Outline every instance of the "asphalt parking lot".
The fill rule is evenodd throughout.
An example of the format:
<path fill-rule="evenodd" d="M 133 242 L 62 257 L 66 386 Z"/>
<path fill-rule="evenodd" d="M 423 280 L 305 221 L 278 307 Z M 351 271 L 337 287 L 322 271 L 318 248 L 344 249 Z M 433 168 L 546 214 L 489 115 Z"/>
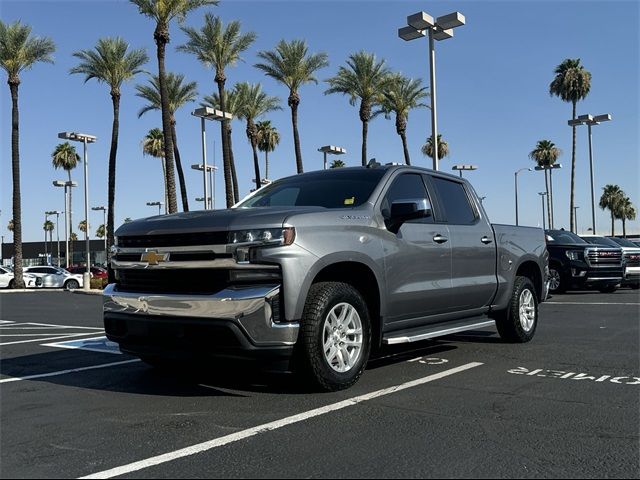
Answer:
<path fill-rule="evenodd" d="M 577 293 L 555 296 L 542 306 L 536 339 L 525 345 L 503 344 L 493 328 L 387 350 L 371 364 L 359 383 L 350 390 L 329 394 L 309 393 L 289 377 L 269 377 L 211 366 L 211 372 L 194 373 L 185 368 L 163 374 L 119 352 L 103 339 L 100 297 L 61 292 L 0 294 L 0 475 L 4 478 L 62 477 L 129 478 L 240 477 L 541 477 L 639 478 L 640 472 L 640 367 L 639 352 L 640 294 L 624 288 L 613 294 Z"/>

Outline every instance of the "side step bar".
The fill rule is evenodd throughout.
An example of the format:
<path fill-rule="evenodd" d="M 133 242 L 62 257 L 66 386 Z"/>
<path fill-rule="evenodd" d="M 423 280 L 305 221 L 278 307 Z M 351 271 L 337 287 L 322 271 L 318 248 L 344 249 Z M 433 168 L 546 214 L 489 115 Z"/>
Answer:
<path fill-rule="evenodd" d="M 480 320 L 476 317 L 462 321 L 431 325 L 412 329 L 393 332 L 384 335 L 383 340 L 383 344 L 391 345 L 414 342 L 453 334 L 461 332 L 483 328 L 496 325 L 494 320 Z"/>

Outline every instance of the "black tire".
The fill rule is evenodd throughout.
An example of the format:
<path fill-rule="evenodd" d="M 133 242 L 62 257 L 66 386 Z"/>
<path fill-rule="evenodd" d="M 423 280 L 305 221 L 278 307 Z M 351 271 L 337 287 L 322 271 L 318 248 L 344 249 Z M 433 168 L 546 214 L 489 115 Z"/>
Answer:
<path fill-rule="evenodd" d="M 301 321 L 300 355 L 301 359 L 298 373 L 302 374 L 311 382 L 313 387 L 326 391 L 336 391 L 349 388 L 356 383 L 366 368 L 371 348 L 371 324 L 367 305 L 360 293 L 352 285 L 336 282 L 320 282 L 311 286 L 304 308 Z M 326 358 L 324 350 L 324 330 L 325 322 L 333 308 L 341 303 L 345 303 L 353 307 L 358 314 L 362 327 L 362 344 L 359 356 L 350 370 L 343 372 L 338 372 L 331 366 Z"/>
<path fill-rule="evenodd" d="M 69 280 L 64 284 L 64 288 L 70 290 L 74 290 L 79 288 L 80 286 L 78 281 L 76 280 Z"/>
<path fill-rule="evenodd" d="M 538 300 L 534 286 L 531 280 L 526 277 L 518 276 L 515 280 L 512 294 L 507 309 L 495 316 L 496 325 L 501 338 L 506 341 L 517 343 L 524 343 L 528 342 L 534 337 L 538 322 Z M 526 290 L 531 294 L 531 301 L 533 305 L 533 324 L 526 328 L 521 319 L 521 299 L 526 298 Z"/>
<path fill-rule="evenodd" d="M 15 280 L 12 279 L 9 283 L 7 288 L 10 289 L 14 289 L 15 287 Z"/>
<path fill-rule="evenodd" d="M 602 293 L 613 293 L 617 290 L 618 286 L 616 285 L 614 286 L 609 286 L 601 288 L 598 290 Z"/>
<path fill-rule="evenodd" d="M 636 290 L 640 289 L 640 284 L 633 284 L 631 286 L 630 284 L 630 288 L 633 290 Z"/>
<path fill-rule="evenodd" d="M 565 293 L 567 289 L 567 282 L 565 277 L 562 273 L 562 271 L 559 266 L 554 265 L 549 266 L 549 277 L 550 281 L 549 290 L 550 293 L 559 294 Z M 553 286 L 553 282 L 554 276 L 558 282 L 558 286 Z"/>

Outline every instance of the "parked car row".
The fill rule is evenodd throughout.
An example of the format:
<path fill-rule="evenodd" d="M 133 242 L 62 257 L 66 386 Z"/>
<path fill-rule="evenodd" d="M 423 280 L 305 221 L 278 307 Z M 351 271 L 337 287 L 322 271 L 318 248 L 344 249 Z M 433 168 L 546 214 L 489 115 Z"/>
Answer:
<path fill-rule="evenodd" d="M 640 248 L 628 240 L 614 237 L 604 237 L 591 235 L 579 236 L 571 232 L 560 230 L 546 230 L 547 247 L 549 254 L 549 288 L 552 293 L 562 293 L 571 289 L 597 289 L 604 293 L 611 293 L 621 286 L 627 286 L 633 289 L 640 289 Z"/>
<path fill-rule="evenodd" d="M 15 283 L 13 270 L 9 267 L 0 267 L 0 288 L 7 288 L 11 289 L 14 288 Z M 42 286 L 42 279 L 34 275 L 27 273 L 26 272 L 23 276 L 25 284 L 28 288 L 36 288 Z"/>
<path fill-rule="evenodd" d="M 26 288 L 63 288 L 72 290 L 83 287 L 83 275 L 86 270 L 85 266 L 73 266 L 66 269 L 53 266 L 33 266 L 24 268 L 23 274 Z M 12 289 L 15 285 L 14 275 L 11 267 L 0 267 L 0 288 L 5 288 Z M 107 279 L 107 271 L 101 267 L 91 266 L 91 278 L 103 279 Z"/>

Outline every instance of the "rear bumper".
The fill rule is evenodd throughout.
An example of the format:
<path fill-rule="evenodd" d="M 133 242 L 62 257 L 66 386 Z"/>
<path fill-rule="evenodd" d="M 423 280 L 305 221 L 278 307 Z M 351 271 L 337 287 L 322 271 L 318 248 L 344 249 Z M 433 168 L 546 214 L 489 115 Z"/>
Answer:
<path fill-rule="evenodd" d="M 295 322 L 279 323 L 273 320 L 279 317 L 280 285 L 265 285 L 228 288 L 214 294 L 196 295 L 184 295 L 120 292 L 114 284 L 107 286 L 104 291 L 104 312 L 105 330 L 109 339 L 120 344 L 121 349 L 137 354 L 160 355 L 165 357 L 178 356 L 218 356 L 239 358 L 289 357 L 298 337 L 299 324 Z"/>

